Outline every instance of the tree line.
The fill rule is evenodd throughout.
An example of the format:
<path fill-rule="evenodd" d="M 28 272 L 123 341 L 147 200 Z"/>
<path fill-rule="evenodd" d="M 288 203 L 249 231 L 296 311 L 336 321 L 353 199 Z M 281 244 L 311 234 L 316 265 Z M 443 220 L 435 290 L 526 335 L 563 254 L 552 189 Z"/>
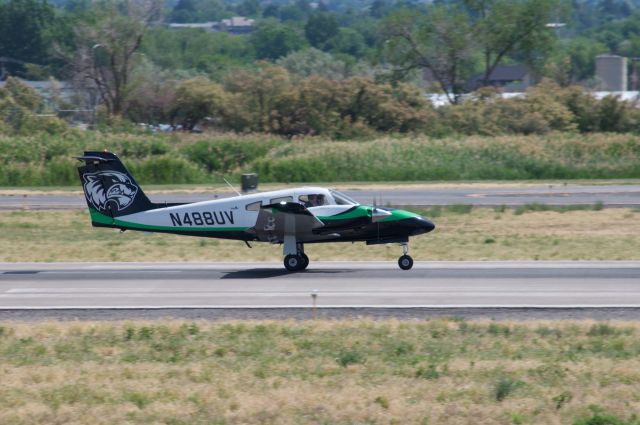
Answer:
<path fill-rule="evenodd" d="M 37 111 L 37 117 L 23 116 L 58 127 L 46 115 L 58 106 L 93 109 L 102 123 L 112 123 L 121 119 L 150 124 L 164 123 L 193 130 L 198 124 L 227 130 L 269 132 L 286 135 L 327 134 L 338 137 L 370 132 L 426 131 L 435 134 L 459 131 L 486 133 L 537 132 L 558 129 L 584 129 L 579 116 L 585 112 L 572 107 L 565 99 L 557 101 L 572 118 L 550 120 L 545 108 L 533 110 L 527 126 L 505 115 L 525 114 L 537 100 L 501 99 L 489 90 L 470 95 L 466 82 L 476 74 L 481 86 L 488 86 L 491 73 L 502 63 L 523 63 L 560 87 L 559 93 L 583 93 L 579 88 L 570 88 L 576 81 L 589 88 L 594 56 L 607 51 L 640 57 L 640 16 L 631 0 L 576 1 L 569 3 L 558 0 L 453 0 L 428 3 L 386 0 L 318 3 L 316 9 L 306 0 L 279 2 L 203 0 L 180 0 L 168 9 L 160 0 L 70 0 L 55 6 L 44 0 L 5 0 L 0 3 L 0 24 L 5 34 L 0 41 L 1 77 L 15 76 L 31 79 L 54 78 L 69 82 L 82 94 L 78 97 L 24 105 L 5 93 L 2 101 L 5 132 L 21 127 L 20 111 Z M 240 14 L 257 19 L 253 33 L 238 36 L 195 29 L 169 30 L 165 22 L 199 22 L 219 19 Z M 485 121 L 504 114 L 506 122 L 487 126 L 453 123 L 472 106 L 481 115 L 483 106 L 500 106 Z M 434 110 L 422 95 L 425 90 L 445 94 L 453 105 L 466 98 L 468 104 Z M 615 100 L 615 105 L 626 118 L 594 127 L 616 131 L 628 128 L 633 112 L 626 103 Z M 567 94 L 603 114 L 603 101 Z M 436 84 L 431 87 L 420 87 L 424 73 L 429 73 Z"/>
<path fill-rule="evenodd" d="M 181 80 L 148 81 L 138 86 L 127 102 L 124 115 L 112 115 L 102 108 L 98 128 L 134 131 L 141 128 L 134 123 L 162 122 L 182 130 L 208 129 L 241 133 L 267 133 L 290 138 L 298 136 L 322 136 L 337 139 L 370 138 L 382 133 L 401 133 L 424 134 L 434 137 L 465 135 L 545 134 L 551 132 L 607 132 L 630 133 L 640 130 L 640 110 L 635 103 L 610 96 L 598 99 L 581 86 L 563 87 L 548 79 L 528 90 L 525 96 L 504 99 L 495 88 L 484 88 L 475 92 L 463 102 L 436 107 L 410 84 L 382 82 L 360 76 L 336 80 L 315 76 L 301 77 L 291 73 L 284 67 L 263 63 L 255 70 L 238 72 L 219 83 L 202 76 Z M 38 93 L 18 79 L 9 78 L 0 92 L 0 134 L 26 135 L 41 132 L 56 134 L 67 132 L 69 127 L 66 121 L 46 112 L 49 107 Z"/>

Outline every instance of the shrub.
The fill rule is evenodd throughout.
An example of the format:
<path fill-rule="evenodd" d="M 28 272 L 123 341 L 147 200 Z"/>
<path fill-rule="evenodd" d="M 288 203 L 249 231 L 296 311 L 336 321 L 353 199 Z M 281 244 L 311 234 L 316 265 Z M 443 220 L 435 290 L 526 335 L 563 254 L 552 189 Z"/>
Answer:
<path fill-rule="evenodd" d="M 422 367 L 417 370 L 415 374 L 416 378 L 421 378 L 429 380 L 435 380 L 439 378 L 441 374 L 439 372 L 434 364 L 429 364 L 427 368 L 422 368 Z"/>
<path fill-rule="evenodd" d="M 627 420 L 622 419 L 613 415 L 607 414 L 602 408 L 592 405 L 588 407 L 592 413 L 591 417 L 576 420 L 572 425 L 640 425 L 640 421 L 636 415 L 633 415 Z"/>
<path fill-rule="evenodd" d="M 516 389 L 524 384 L 522 381 L 517 381 L 512 379 L 508 377 L 502 377 L 495 383 L 494 390 L 494 394 L 496 401 L 502 401 L 508 396 Z"/>
<path fill-rule="evenodd" d="M 342 351 L 336 360 L 342 367 L 346 367 L 352 364 L 360 364 L 364 363 L 366 359 L 363 354 L 357 351 L 353 350 L 347 351 Z"/>
<path fill-rule="evenodd" d="M 128 162 L 131 173 L 135 176 L 138 183 L 171 184 L 205 182 L 209 180 L 208 176 L 202 169 L 183 158 L 167 155 L 152 157 L 141 160 Z"/>

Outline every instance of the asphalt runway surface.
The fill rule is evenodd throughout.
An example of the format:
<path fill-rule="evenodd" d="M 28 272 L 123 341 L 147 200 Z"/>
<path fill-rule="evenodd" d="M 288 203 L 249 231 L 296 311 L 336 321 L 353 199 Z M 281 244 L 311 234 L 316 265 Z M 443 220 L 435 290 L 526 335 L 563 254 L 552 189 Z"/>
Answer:
<path fill-rule="evenodd" d="M 551 319 L 555 318 L 640 319 L 640 261 L 616 262 L 418 262 L 411 271 L 400 271 L 394 262 L 313 262 L 305 273 L 288 273 L 277 263 L 185 264 L 177 263 L 108 263 L 0 264 L 0 320 L 26 320 L 44 318 L 112 319 L 177 317 L 188 318 L 310 318 L 315 294 L 318 317 L 357 317 L 362 316 L 412 318 L 431 317 L 441 315 L 471 317 Z"/>
<path fill-rule="evenodd" d="M 522 187 L 493 187 L 439 188 L 364 190 L 343 190 L 347 194 L 363 204 L 372 204 L 375 200 L 380 205 L 409 205 L 426 206 L 466 204 L 482 207 L 501 206 L 517 206 L 534 203 L 560 206 L 565 205 L 592 205 L 599 202 L 608 207 L 631 207 L 640 206 L 640 185 L 598 185 L 558 184 L 554 185 L 544 184 Z M 0 210 L 39 209 L 78 209 L 86 207 L 83 196 L 79 193 L 64 195 L 0 195 Z M 194 202 L 234 196 L 234 193 L 155 193 L 148 195 L 153 202 Z"/>

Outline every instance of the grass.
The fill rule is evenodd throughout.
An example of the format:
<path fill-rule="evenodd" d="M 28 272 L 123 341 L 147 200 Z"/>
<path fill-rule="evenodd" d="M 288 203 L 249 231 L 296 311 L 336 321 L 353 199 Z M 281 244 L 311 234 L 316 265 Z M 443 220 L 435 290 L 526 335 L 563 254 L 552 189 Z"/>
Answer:
<path fill-rule="evenodd" d="M 75 184 L 78 180 L 73 157 L 88 149 L 101 150 L 106 148 L 119 154 L 140 184 L 197 184 L 220 183 L 222 175 L 237 179 L 242 172 L 258 172 L 262 182 L 346 182 L 353 181 L 384 182 L 389 181 L 591 179 L 640 179 L 640 136 L 627 134 L 588 134 L 556 133 L 544 136 L 456 137 L 433 139 L 425 136 L 403 137 L 382 137 L 365 141 L 335 141 L 317 138 L 309 138 L 288 140 L 266 135 L 188 134 L 106 134 L 74 131 L 62 136 L 38 136 L 0 137 L 0 186 L 61 186 Z"/>
<path fill-rule="evenodd" d="M 433 219 L 437 226 L 433 233 L 413 238 L 410 245 L 412 256 L 417 260 L 640 260 L 640 213 L 629 209 L 573 210 L 564 212 L 528 210 L 521 214 L 509 209 L 471 209 L 454 206 L 417 211 Z M 121 233 L 116 229 L 91 228 L 88 212 L 83 211 L 0 211 L 0 262 L 109 261 L 281 261 L 281 247 L 255 242 L 252 249 L 248 249 L 243 242 L 129 231 Z M 401 251 L 397 246 L 366 246 L 361 243 L 330 244 L 307 244 L 306 250 L 312 261 L 325 260 L 396 260 Z"/>
<path fill-rule="evenodd" d="M 68 423 L 81 424 L 150 423 L 177 424 L 498 424 L 638 424 L 632 413 L 640 411 L 640 324 L 636 322 L 607 323 L 612 333 L 605 335 L 593 334 L 593 322 L 490 322 L 442 319 L 406 322 L 383 320 L 283 322 L 186 322 L 178 321 L 132 322 L 3 323 L 0 328 L 0 423 L 13 425 Z"/>

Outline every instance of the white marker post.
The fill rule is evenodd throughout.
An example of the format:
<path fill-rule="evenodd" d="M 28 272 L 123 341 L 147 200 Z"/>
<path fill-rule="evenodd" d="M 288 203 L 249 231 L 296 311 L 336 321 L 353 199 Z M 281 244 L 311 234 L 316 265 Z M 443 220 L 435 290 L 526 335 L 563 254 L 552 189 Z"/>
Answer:
<path fill-rule="evenodd" d="M 318 293 L 317 289 L 314 289 L 311 295 L 312 299 L 312 314 L 313 320 L 316 320 L 317 318 L 317 297 Z"/>

